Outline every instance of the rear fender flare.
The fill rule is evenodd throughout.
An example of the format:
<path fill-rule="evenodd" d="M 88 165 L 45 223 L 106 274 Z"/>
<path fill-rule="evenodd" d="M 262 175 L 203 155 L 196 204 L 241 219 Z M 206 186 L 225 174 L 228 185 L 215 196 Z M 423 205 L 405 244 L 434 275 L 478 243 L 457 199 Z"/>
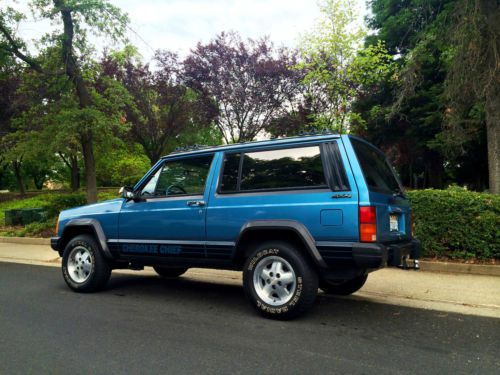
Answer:
<path fill-rule="evenodd" d="M 327 265 L 318 250 L 316 246 L 314 238 L 304 224 L 294 220 L 253 220 L 255 221 L 250 221 L 244 224 L 241 228 L 235 244 L 235 251 L 233 260 L 236 260 L 243 256 L 244 247 L 242 241 L 243 236 L 251 231 L 290 230 L 297 234 L 302 241 L 305 249 L 317 266 L 321 268 L 327 268 Z"/>

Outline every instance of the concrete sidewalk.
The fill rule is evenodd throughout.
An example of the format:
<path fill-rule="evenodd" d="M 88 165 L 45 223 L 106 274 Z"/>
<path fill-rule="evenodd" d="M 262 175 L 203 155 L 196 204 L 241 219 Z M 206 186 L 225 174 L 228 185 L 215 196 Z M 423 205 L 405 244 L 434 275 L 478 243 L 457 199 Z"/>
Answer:
<path fill-rule="evenodd" d="M 440 273 L 420 271 L 405 271 L 387 268 L 370 274 L 367 283 L 360 291 L 349 297 L 327 297 L 331 298 L 341 298 L 360 299 L 377 303 L 381 303 L 441 311 L 500 318 L 500 277 L 492 276 L 462 274 Z M 0 261 L 60 267 L 60 259 L 57 253 L 46 245 L 0 243 Z M 241 285 L 241 273 L 233 271 L 191 269 L 183 277 L 191 278 L 210 283 L 224 283 Z M 154 274 L 153 270 L 147 267 L 141 274 L 148 275 Z M 138 271 L 119 270 L 114 272 L 138 274 Z"/>

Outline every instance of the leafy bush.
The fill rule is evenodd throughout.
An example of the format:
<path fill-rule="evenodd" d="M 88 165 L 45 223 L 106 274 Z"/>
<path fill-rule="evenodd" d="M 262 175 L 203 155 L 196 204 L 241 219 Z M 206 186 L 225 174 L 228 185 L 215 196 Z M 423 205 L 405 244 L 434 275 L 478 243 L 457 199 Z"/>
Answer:
<path fill-rule="evenodd" d="M 84 193 L 72 193 L 70 194 L 55 194 L 50 196 L 47 203 L 46 210 L 49 217 L 55 217 L 63 210 L 70 208 L 81 206 L 86 204 L 86 197 Z"/>
<path fill-rule="evenodd" d="M 46 237 L 53 236 L 56 224 L 55 218 L 45 221 L 32 223 L 25 226 L 19 231 L 14 231 L 13 234 L 14 236 L 27 237 Z"/>
<path fill-rule="evenodd" d="M 412 205 L 415 228 L 415 235 L 422 241 L 423 249 L 423 256 L 430 257 L 444 257 L 456 259 L 465 259 L 474 258 L 483 259 L 500 258 L 500 196 L 491 194 L 471 192 L 458 187 L 454 187 L 447 190 L 421 190 L 408 192 Z"/>
<path fill-rule="evenodd" d="M 115 199 L 120 197 L 119 190 L 119 188 L 114 188 L 109 190 L 103 191 L 98 193 L 98 200 L 101 201 Z"/>
<path fill-rule="evenodd" d="M 48 217 L 57 216 L 61 210 L 80 206 L 86 204 L 86 198 L 85 193 L 81 192 L 73 193 L 63 193 L 54 191 L 40 194 L 32 197 L 24 198 L 18 198 L 1 202 L 0 203 L 0 223 L 4 222 L 4 211 L 12 209 L 39 208 L 43 208 L 48 213 Z M 117 198 L 119 197 L 118 190 L 120 189 L 119 188 L 103 188 L 99 191 L 98 196 L 99 201 Z"/>

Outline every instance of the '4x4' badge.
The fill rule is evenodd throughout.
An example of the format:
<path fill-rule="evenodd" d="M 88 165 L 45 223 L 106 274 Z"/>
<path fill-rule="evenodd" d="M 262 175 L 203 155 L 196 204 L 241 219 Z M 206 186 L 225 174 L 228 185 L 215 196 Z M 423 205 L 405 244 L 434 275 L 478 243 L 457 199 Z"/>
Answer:
<path fill-rule="evenodd" d="M 332 195 L 332 198 L 338 199 L 339 198 L 351 198 L 352 196 L 352 194 L 336 194 Z"/>

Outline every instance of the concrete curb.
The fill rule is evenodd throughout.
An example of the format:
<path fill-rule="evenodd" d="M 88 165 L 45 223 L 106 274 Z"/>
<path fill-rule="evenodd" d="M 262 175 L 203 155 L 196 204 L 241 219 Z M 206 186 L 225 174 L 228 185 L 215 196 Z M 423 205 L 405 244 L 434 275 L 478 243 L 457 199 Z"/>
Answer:
<path fill-rule="evenodd" d="M 40 238 L 20 237 L 0 237 L 0 243 L 11 243 L 20 244 L 41 245 L 49 245 L 50 247 L 50 239 L 48 238 Z"/>
<path fill-rule="evenodd" d="M 427 272 L 438 272 L 451 273 L 470 274 L 479 275 L 496 276 L 500 277 L 500 265 L 485 265 L 475 264 L 453 263 L 444 262 L 424 261 L 420 261 L 421 270 Z"/>
<path fill-rule="evenodd" d="M 428 272 L 455 273 L 460 274 L 483 275 L 500 277 L 500 265 L 481 265 L 473 264 L 455 263 L 431 261 L 420 261 L 421 271 Z M 50 246 L 50 239 L 46 238 L 13 237 L 0 237 L 0 243 L 8 243 L 32 245 L 41 245 Z"/>

